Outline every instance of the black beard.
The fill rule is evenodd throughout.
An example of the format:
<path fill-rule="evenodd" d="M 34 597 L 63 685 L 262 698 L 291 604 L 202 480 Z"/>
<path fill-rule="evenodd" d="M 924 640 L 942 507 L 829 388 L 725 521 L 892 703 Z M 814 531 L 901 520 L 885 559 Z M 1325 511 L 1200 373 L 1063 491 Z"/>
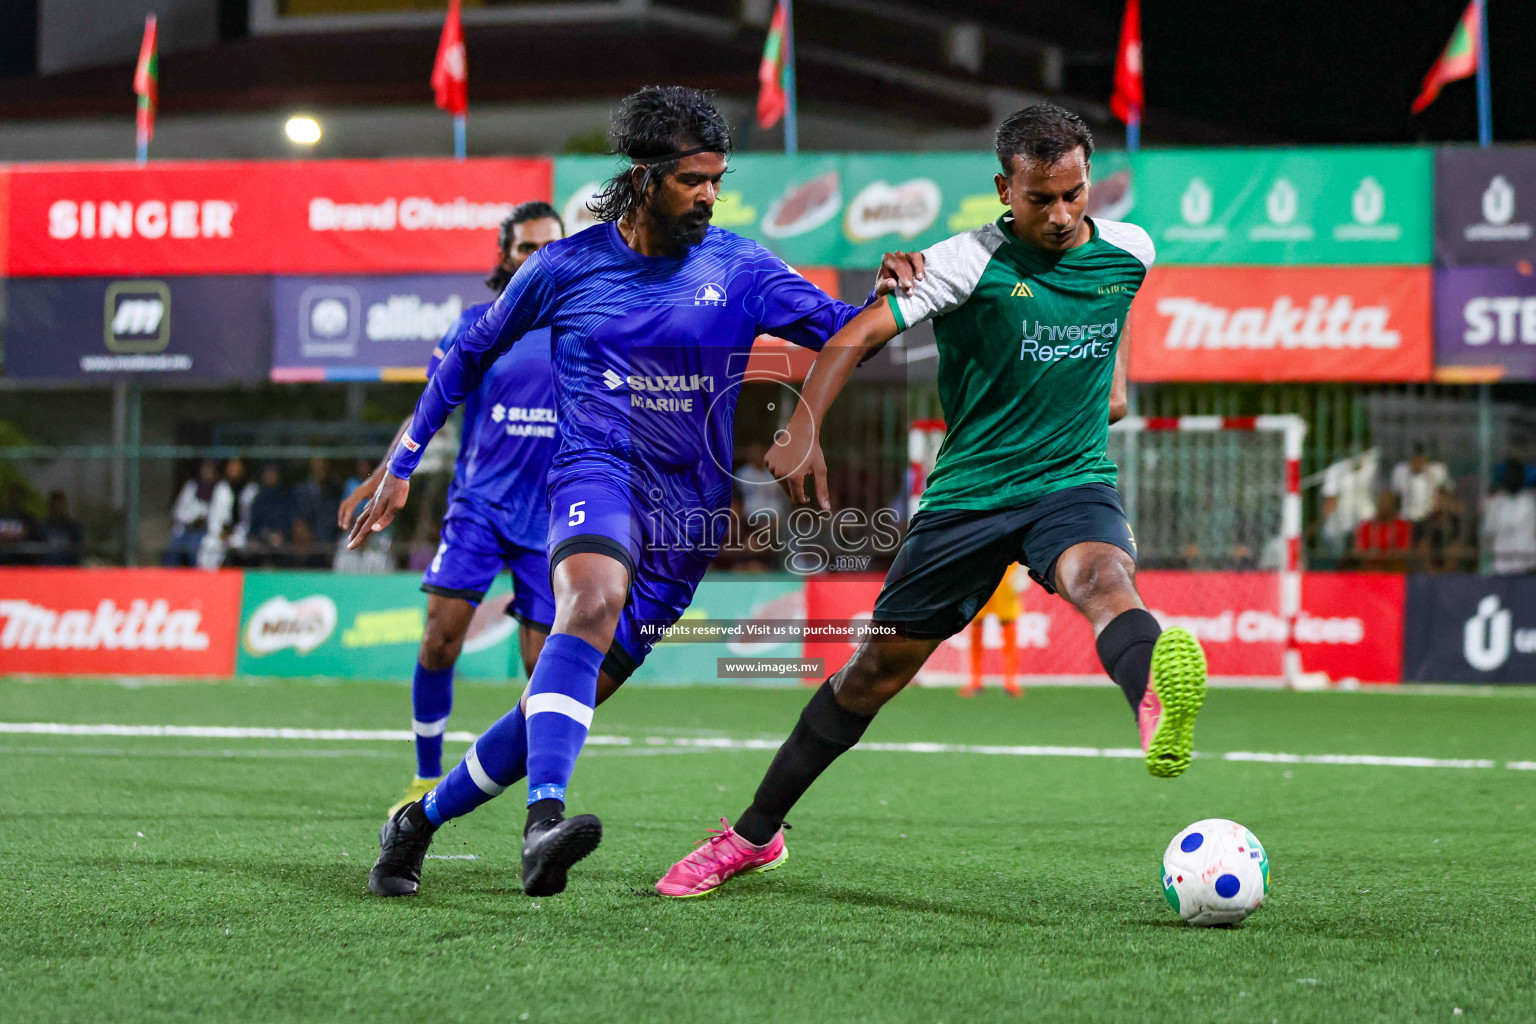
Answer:
<path fill-rule="evenodd" d="M 652 221 L 658 235 L 665 241 L 667 250 L 675 253 L 684 251 L 698 245 L 703 241 L 709 227 L 711 212 L 701 207 L 696 207 L 691 212 L 679 217 L 666 217 L 657 213 L 652 213 Z"/>

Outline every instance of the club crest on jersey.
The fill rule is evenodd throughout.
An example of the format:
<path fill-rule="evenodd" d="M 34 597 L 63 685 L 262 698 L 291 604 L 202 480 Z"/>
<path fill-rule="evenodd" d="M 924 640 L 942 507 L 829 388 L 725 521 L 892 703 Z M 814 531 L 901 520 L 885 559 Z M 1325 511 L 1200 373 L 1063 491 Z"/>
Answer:
<path fill-rule="evenodd" d="M 728 298 L 726 291 L 722 286 L 714 283 L 705 283 L 699 287 L 694 296 L 694 306 L 725 306 Z"/>

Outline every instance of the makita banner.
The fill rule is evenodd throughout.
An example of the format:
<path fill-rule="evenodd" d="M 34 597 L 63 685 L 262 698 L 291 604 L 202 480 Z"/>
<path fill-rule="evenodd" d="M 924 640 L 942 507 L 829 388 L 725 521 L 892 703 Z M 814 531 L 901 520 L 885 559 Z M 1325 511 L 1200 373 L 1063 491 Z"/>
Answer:
<path fill-rule="evenodd" d="M 271 378 L 279 381 L 358 380 L 421 380 L 433 348 L 467 307 L 494 299 L 481 274 L 380 277 L 277 277 L 272 281 L 271 294 L 275 331 Z"/>
<path fill-rule="evenodd" d="M 1536 578 L 1527 576 L 1415 575 L 1408 580 L 1404 661 L 1404 680 L 1429 682 L 1536 683 Z"/>
<path fill-rule="evenodd" d="M 1421 381 L 1431 377 L 1431 272 L 1428 267 L 1248 268 L 1224 267 L 1197 268 L 1153 266 L 1132 306 L 1129 333 L 1131 377 L 1139 381 Z"/>
<path fill-rule="evenodd" d="M 235 640 L 241 602 L 241 575 L 237 572 L 210 573 L 197 570 L 62 569 L 0 569 L 0 671 L 11 673 L 133 675 L 219 676 L 232 675 L 235 665 Z"/>
<path fill-rule="evenodd" d="M 98 277 L 18 279 L 7 282 L 9 321 L 6 332 L 6 373 L 12 378 L 105 380 L 134 379 L 160 383 L 184 380 L 247 381 L 266 378 L 271 360 L 271 284 L 268 278 L 243 276 L 169 277 Z"/>
<path fill-rule="evenodd" d="M 1445 148 L 1435 154 L 1435 258 L 1442 265 L 1509 265 L 1536 260 L 1536 150 L 1529 147 L 1495 147 L 1487 148 Z"/>
<path fill-rule="evenodd" d="M 1131 199 L 1121 216 L 1146 228 L 1155 243 L 1159 263 L 1274 265 L 1426 264 L 1431 257 L 1431 151 L 1396 147 L 1352 147 L 1335 149 L 1191 149 L 1141 152 L 1132 157 Z"/>
<path fill-rule="evenodd" d="M 1536 380 L 1536 275 L 1529 268 L 1453 267 L 1435 271 L 1435 378 L 1452 381 Z"/>
<path fill-rule="evenodd" d="M 1148 606 L 1164 625 L 1189 627 L 1203 643 L 1213 677 L 1279 678 L 1288 626 L 1279 613 L 1279 578 L 1274 573 L 1148 571 L 1137 574 L 1138 589 Z M 1294 628 L 1305 671 L 1326 671 L 1333 679 L 1354 678 L 1364 682 L 1397 682 L 1401 677 L 1403 578 L 1395 575 L 1318 573 L 1304 575 L 1301 613 Z M 1063 600 L 1032 586 L 1023 595 L 1024 613 L 1016 626 L 1020 676 L 1103 677 L 1089 623 Z M 878 577 L 822 576 L 807 580 L 806 619 L 856 619 L 869 617 L 881 584 Z M 926 664 L 923 677 L 935 682 L 953 682 L 968 674 L 970 637 L 964 632 L 941 644 Z M 807 643 L 804 656 L 825 658 L 826 671 L 833 672 L 853 653 L 852 643 Z M 986 624 L 984 672 L 999 673 L 1001 632 L 994 621 Z"/>
<path fill-rule="evenodd" d="M 495 261 L 495 233 L 500 222 L 517 202 L 550 197 L 551 169 L 546 159 L 414 160 L 155 162 L 144 168 L 116 164 L 18 165 L 9 169 L 10 216 L 4 230 L 10 276 L 55 276 L 112 274 L 252 274 L 461 272 L 488 270 Z"/>

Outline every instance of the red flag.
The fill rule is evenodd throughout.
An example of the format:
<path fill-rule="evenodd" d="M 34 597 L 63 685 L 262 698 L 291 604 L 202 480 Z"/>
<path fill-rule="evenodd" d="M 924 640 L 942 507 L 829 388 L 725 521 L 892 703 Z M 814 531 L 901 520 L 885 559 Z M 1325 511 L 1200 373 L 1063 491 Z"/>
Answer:
<path fill-rule="evenodd" d="M 778 0 L 771 24 L 761 60 L 758 74 L 760 89 L 757 106 L 757 120 L 760 127 L 767 128 L 773 126 L 784 116 L 787 106 L 785 79 L 789 44 L 787 34 L 787 6 L 784 0 Z"/>
<path fill-rule="evenodd" d="M 1116 117 L 1127 124 L 1140 120 L 1144 102 L 1142 64 L 1142 44 L 1139 11 L 1139 0 L 1127 0 L 1120 38 L 1114 77 L 1114 93 L 1111 99 L 1111 110 Z"/>
<path fill-rule="evenodd" d="M 146 16 L 145 29 L 134 77 L 133 87 L 137 97 L 137 131 L 140 147 L 145 146 L 152 137 L 158 101 L 158 67 L 156 18 L 153 13 Z"/>
<path fill-rule="evenodd" d="M 1412 104 L 1412 113 L 1418 114 L 1437 97 L 1444 84 L 1476 75 L 1481 56 L 1479 49 L 1479 0 L 1471 0 L 1440 57 L 1424 79 L 1420 94 Z"/>
<path fill-rule="evenodd" d="M 436 106 L 455 115 L 462 116 L 467 113 L 467 63 L 460 14 L 460 0 L 450 0 L 431 77 Z"/>

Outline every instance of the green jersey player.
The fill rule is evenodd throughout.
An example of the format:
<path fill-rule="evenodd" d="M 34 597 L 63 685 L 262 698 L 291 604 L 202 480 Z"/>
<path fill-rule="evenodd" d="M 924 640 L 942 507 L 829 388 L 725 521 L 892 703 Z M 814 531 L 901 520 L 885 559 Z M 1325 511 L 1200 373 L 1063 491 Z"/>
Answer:
<path fill-rule="evenodd" d="M 1125 414 L 1125 328 L 1131 303 L 1154 259 L 1153 244 L 1141 227 L 1087 217 L 1093 140 L 1082 119 L 1059 107 L 1040 103 L 1009 116 L 996 133 L 998 196 L 1008 210 L 996 222 L 940 242 L 923 253 L 922 269 L 880 305 L 869 307 L 832 337 L 813 365 L 798 408 L 766 459 L 767 467 L 803 502 L 810 476 L 821 508 L 830 507 L 818 434 L 825 415 L 862 356 L 918 322 L 932 321 L 939 352 L 938 385 L 948 429 L 925 493 L 877 600 L 873 620 L 896 627 L 900 638 L 869 640 L 815 694 L 769 769 L 749 809 L 680 862 L 656 885 L 662 895 L 686 898 L 711 891 L 733 875 L 777 867 L 787 856 L 781 826 L 793 804 L 836 757 L 856 743 L 878 710 L 908 684 L 938 645 L 968 624 L 1015 560 L 1027 566 L 1036 582 L 1070 602 L 1093 624 L 1100 660 L 1135 710 L 1150 774 L 1179 776 L 1190 762 L 1194 719 L 1203 701 L 1207 670 L 1199 642 L 1185 629 L 1162 631 L 1134 589 L 1136 545 L 1115 488 L 1116 468 L 1106 455 L 1109 423 Z"/>

